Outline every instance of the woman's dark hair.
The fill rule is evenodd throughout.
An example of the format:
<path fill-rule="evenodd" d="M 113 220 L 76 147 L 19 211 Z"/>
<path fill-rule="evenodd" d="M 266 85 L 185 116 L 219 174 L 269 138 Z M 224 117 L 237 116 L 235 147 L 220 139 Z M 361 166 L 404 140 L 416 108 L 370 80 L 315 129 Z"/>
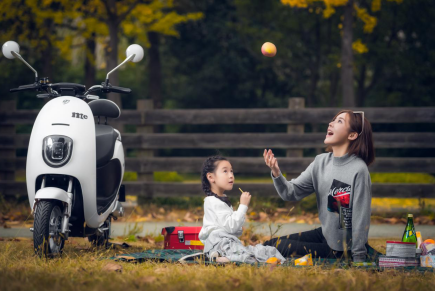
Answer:
<path fill-rule="evenodd" d="M 211 191 L 211 187 L 210 183 L 207 178 L 207 174 L 210 173 L 214 173 L 218 165 L 219 160 L 220 161 L 227 161 L 227 159 L 221 156 L 211 156 L 206 159 L 203 164 L 202 169 L 201 178 L 202 182 L 202 186 L 204 193 L 208 196 L 216 196 L 216 194 Z"/>
<path fill-rule="evenodd" d="M 362 132 L 355 140 L 351 141 L 349 147 L 348 152 L 349 157 L 354 154 L 362 159 L 366 164 L 368 166 L 373 163 L 375 159 L 375 155 L 373 142 L 372 129 L 370 122 L 364 117 L 364 128 L 362 128 L 362 114 L 358 113 L 355 113 L 351 110 L 343 110 L 336 114 L 333 120 L 337 119 L 337 116 L 343 113 L 347 113 L 349 117 L 350 123 L 350 132 L 355 132 L 358 134 Z M 326 152 L 332 152 L 332 146 L 326 146 Z"/>

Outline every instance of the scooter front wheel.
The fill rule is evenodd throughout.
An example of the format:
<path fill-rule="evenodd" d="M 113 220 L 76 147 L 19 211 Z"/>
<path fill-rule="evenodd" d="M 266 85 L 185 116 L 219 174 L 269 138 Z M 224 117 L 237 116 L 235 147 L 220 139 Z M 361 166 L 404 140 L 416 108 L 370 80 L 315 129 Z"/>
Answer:
<path fill-rule="evenodd" d="M 56 201 L 40 201 L 37 206 L 35 213 L 33 239 L 34 237 L 34 248 L 37 255 L 41 257 L 47 257 L 59 255 L 62 253 L 65 240 L 61 232 L 62 219 L 63 215 L 62 207 L 60 203 Z"/>

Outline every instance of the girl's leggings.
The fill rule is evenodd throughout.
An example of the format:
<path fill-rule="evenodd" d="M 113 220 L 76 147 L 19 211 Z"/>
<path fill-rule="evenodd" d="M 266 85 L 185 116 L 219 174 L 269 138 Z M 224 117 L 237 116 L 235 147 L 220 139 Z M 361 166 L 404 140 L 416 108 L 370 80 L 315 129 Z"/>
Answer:
<path fill-rule="evenodd" d="M 327 258 L 336 259 L 344 257 L 346 252 L 340 251 L 335 251 L 329 247 L 325 238 L 322 233 L 322 228 L 316 228 L 316 229 L 309 231 L 284 236 L 266 241 L 263 245 L 276 247 L 281 254 L 285 257 L 293 257 L 291 256 L 299 257 L 311 253 L 314 258 Z M 351 259 L 351 251 L 347 251 L 346 255 Z M 368 253 L 371 248 L 367 243 L 366 246 Z"/>

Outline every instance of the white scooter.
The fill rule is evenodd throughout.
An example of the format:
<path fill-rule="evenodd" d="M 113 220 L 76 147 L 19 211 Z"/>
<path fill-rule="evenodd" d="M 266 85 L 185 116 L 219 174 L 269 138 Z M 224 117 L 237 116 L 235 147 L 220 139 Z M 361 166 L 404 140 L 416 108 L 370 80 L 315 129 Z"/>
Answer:
<path fill-rule="evenodd" d="M 45 93 L 36 95 L 40 98 L 52 98 L 39 112 L 32 129 L 28 150 L 26 169 L 26 179 L 29 202 L 34 214 L 34 227 L 30 229 L 33 233 L 35 252 L 41 256 L 61 255 L 65 241 L 70 237 L 86 237 L 96 246 L 107 246 L 111 227 L 111 220 L 123 215 L 121 202 L 125 201 L 125 188 L 121 184 L 125 167 L 124 153 L 120 132 L 107 124 L 107 118 L 118 118 L 121 113 L 119 107 L 113 102 L 90 94 L 96 92 L 113 92 L 125 94 L 131 93 L 131 89 L 113 86 L 109 82 L 109 75 L 128 61 L 138 62 L 143 58 L 144 52 L 142 47 L 135 44 L 128 47 L 126 52 L 127 58 L 119 65 L 107 74 L 106 80 L 100 85 L 93 86 L 87 90 L 84 85 L 72 83 L 59 83 L 53 84 L 46 78 L 38 78 L 37 72 L 19 55 L 19 46 L 16 42 L 8 41 L 2 47 L 3 55 L 10 59 L 17 58 L 26 64 L 35 74 L 34 84 L 20 86 L 9 91 L 12 92 L 34 90 Z M 105 124 L 100 124 L 100 117 L 105 117 Z M 97 117 L 95 122 L 93 116 Z"/>

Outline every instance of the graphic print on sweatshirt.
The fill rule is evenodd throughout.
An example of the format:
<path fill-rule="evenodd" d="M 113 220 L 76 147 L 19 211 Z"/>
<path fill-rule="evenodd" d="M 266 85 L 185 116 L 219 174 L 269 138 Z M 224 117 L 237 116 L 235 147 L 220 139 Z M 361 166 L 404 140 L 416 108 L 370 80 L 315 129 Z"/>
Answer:
<path fill-rule="evenodd" d="M 350 204 L 350 200 L 351 186 L 343 182 L 334 179 L 329 191 L 328 198 L 328 203 L 327 207 L 329 212 L 335 212 L 339 214 L 339 228 L 341 229 L 345 228 L 350 230 L 352 227 L 352 210 L 349 205 Z"/>

